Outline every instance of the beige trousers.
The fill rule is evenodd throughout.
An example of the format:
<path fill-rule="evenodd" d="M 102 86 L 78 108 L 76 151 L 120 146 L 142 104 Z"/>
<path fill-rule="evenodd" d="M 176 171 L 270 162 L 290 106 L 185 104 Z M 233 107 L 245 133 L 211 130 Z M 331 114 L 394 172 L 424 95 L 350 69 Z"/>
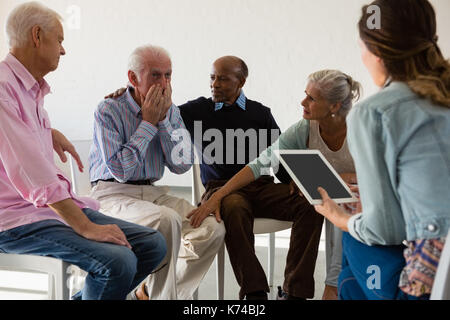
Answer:
<path fill-rule="evenodd" d="M 156 229 L 164 235 L 167 243 L 167 255 L 158 268 L 147 279 L 147 288 L 150 299 L 155 300 L 173 300 L 177 299 L 184 300 L 192 299 L 194 293 L 207 272 L 224 240 L 225 228 L 223 223 L 218 224 L 214 217 L 207 217 L 199 228 L 195 229 L 191 226 L 186 215 L 195 208 L 186 200 L 168 195 L 169 188 L 156 186 L 139 186 L 100 181 L 92 190 L 91 197 L 98 200 L 102 206 L 99 211 L 104 214 L 130 222 Z"/>

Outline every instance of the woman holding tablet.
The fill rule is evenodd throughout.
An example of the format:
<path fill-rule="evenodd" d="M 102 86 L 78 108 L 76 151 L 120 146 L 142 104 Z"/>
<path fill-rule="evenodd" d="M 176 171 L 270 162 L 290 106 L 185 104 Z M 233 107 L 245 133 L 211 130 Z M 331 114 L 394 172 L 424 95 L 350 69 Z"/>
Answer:
<path fill-rule="evenodd" d="M 272 190 L 264 190 L 257 194 L 252 200 L 258 204 L 251 204 L 252 208 L 259 206 L 262 210 L 247 210 L 244 214 L 251 215 L 251 219 L 247 219 L 242 222 L 245 226 L 236 227 L 227 221 L 231 219 L 236 219 L 228 203 L 233 195 L 246 193 L 244 187 L 249 188 L 253 182 L 262 176 L 269 174 L 274 150 L 283 149 L 289 150 L 296 149 L 319 149 L 338 173 L 349 183 L 356 183 L 355 168 L 347 146 L 346 137 L 347 130 L 346 121 L 346 116 L 352 106 L 354 100 L 359 98 L 361 86 L 349 76 L 337 70 L 323 70 L 309 76 L 306 91 L 306 96 L 302 103 L 304 110 L 303 119 L 294 125 L 281 135 L 278 141 L 261 154 L 259 158 L 249 164 L 232 178 L 197 209 L 191 212 L 188 218 L 192 217 L 191 224 L 197 227 L 209 214 L 214 213 L 218 220 L 223 219 L 227 230 L 226 243 L 231 263 L 235 269 L 233 251 L 245 251 L 244 246 L 233 247 L 233 239 L 247 239 L 252 245 L 247 252 L 242 254 L 256 259 L 253 244 L 253 217 L 263 217 L 281 220 L 294 221 L 291 236 L 291 245 L 288 253 L 282 297 L 289 299 L 298 298 L 310 298 L 297 293 L 302 291 L 300 281 L 296 282 L 295 267 L 301 263 L 295 259 L 299 256 L 297 251 L 303 251 L 295 241 L 302 235 L 297 235 L 297 226 L 303 222 L 299 215 L 316 214 L 313 207 L 306 201 L 301 205 L 308 208 L 290 213 L 284 212 L 282 203 L 274 204 L 278 209 L 271 211 L 269 203 L 262 203 L 271 199 L 270 193 L 283 188 L 285 196 L 281 201 L 293 201 L 298 195 L 293 182 L 290 186 L 273 183 L 268 187 Z M 326 231 L 327 278 L 323 299 L 337 299 L 337 280 L 341 267 L 341 259 L 342 253 L 341 244 L 342 232 L 331 224 L 327 224 Z M 314 250 L 314 255 L 307 257 L 315 262 L 322 225 L 322 220 L 310 228 L 317 228 L 317 237 L 306 240 Z M 235 270 L 236 277 L 246 278 L 245 272 Z M 254 270 L 253 273 L 260 272 L 264 273 L 260 267 L 260 271 Z M 262 195 L 268 193 L 268 198 Z M 245 279 L 240 282 L 245 283 Z"/>
<path fill-rule="evenodd" d="M 353 108 L 348 118 L 348 134 L 349 146 L 355 163 L 362 205 L 362 214 L 350 215 L 329 199 L 325 191 L 320 189 L 324 203 L 315 209 L 344 231 L 343 244 L 343 257 L 342 270 L 339 280 L 339 294 L 341 299 L 428 299 L 431 292 L 433 281 L 445 239 L 450 227 L 450 64 L 444 58 L 437 43 L 435 11 L 427 0 L 378 0 L 371 3 L 381 9 L 381 29 L 370 29 L 367 22 L 370 17 L 368 6 L 364 7 L 359 25 L 362 59 L 374 81 L 382 90 Z M 408 245 L 406 249 L 402 244 L 405 239 Z"/>

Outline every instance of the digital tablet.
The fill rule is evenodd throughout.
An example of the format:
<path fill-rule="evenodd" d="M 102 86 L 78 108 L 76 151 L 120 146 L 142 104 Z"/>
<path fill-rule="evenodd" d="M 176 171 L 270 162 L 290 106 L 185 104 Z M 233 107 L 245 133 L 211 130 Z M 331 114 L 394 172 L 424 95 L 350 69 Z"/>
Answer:
<path fill-rule="evenodd" d="M 349 203 L 358 201 L 347 185 L 319 150 L 278 150 L 274 153 L 308 201 L 313 205 L 319 205 L 323 203 L 321 195 L 317 190 L 320 187 L 326 190 L 330 197 L 337 203 Z"/>

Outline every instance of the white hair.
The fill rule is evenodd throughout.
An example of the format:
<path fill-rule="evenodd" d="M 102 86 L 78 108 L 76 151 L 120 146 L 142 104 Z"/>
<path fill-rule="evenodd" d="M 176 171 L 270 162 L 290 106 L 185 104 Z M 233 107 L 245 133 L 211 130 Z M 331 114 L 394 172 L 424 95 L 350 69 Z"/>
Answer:
<path fill-rule="evenodd" d="M 30 36 L 31 29 L 35 26 L 40 26 L 45 31 L 51 30 L 56 27 L 57 23 L 63 20 L 59 14 L 53 10 L 44 6 L 38 2 L 28 2 L 18 6 L 9 14 L 6 24 L 6 34 L 10 48 L 18 48 L 26 46 Z"/>
<path fill-rule="evenodd" d="M 148 65 L 149 62 L 156 61 L 163 59 L 167 59 L 170 61 L 171 59 L 168 51 L 161 47 L 152 45 L 145 45 L 135 49 L 129 58 L 128 66 L 128 70 L 134 72 L 137 77 L 139 82 L 142 73 Z"/>
<path fill-rule="evenodd" d="M 352 79 L 352 77 L 338 70 L 322 70 L 311 74 L 308 78 L 308 82 L 315 84 L 320 91 L 322 97 L 332 104 L 342 103 L 341 108 L 337 113 L 345 117 L 352 107 L 354 100 L 358 100 L 360 98 L 362 91 L 362 87 L 360 83 Z"/>

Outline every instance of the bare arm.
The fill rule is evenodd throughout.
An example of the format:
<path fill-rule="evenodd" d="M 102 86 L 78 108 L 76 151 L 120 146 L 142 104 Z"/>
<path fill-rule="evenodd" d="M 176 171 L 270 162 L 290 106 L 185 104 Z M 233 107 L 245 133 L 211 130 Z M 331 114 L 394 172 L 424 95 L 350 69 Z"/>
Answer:
<path fill-rule="evenodd" d="M 55 129 L 52 129 L 52 137 L 53 147 L 55 151 L 58 155 L 63 163 L 67 163 L 67 158 L 64 152 L 68 152 L 74 159 L 77 163 L 80 172 L 83 172 L 84 167 L 80 157 L 72 144 L 62 133 Z"/>
<path fill-rule="evenodd" d="M 212 195 L 211 198 L 199 207 L 188 214 L 187 219 L 191 218 L 191 225 L 196 228 L 199 227 L 205 218 L 212 214 L 216 215 L 216 219 L 219 223 L 221 221 L 220 214 L 220 210 L 221 200 L 228 195 L 244 187 L 255 180 L 253 172 L 250 167 L 246 166 L 234 176 L 219 190 Z"/>
<path fill-rule="evenodd" d="M 125 235 L 117 225 L 100 225 L 92 223 L 82 211 L 74 202 L 71 198 L 49 205 L 49 207 L 65 220 L 74 230 L 79 235 L 87 239 L 100 242 L 107 242 L 125 246 L 131 249 L 131 246 L 127 240 Z"/>

